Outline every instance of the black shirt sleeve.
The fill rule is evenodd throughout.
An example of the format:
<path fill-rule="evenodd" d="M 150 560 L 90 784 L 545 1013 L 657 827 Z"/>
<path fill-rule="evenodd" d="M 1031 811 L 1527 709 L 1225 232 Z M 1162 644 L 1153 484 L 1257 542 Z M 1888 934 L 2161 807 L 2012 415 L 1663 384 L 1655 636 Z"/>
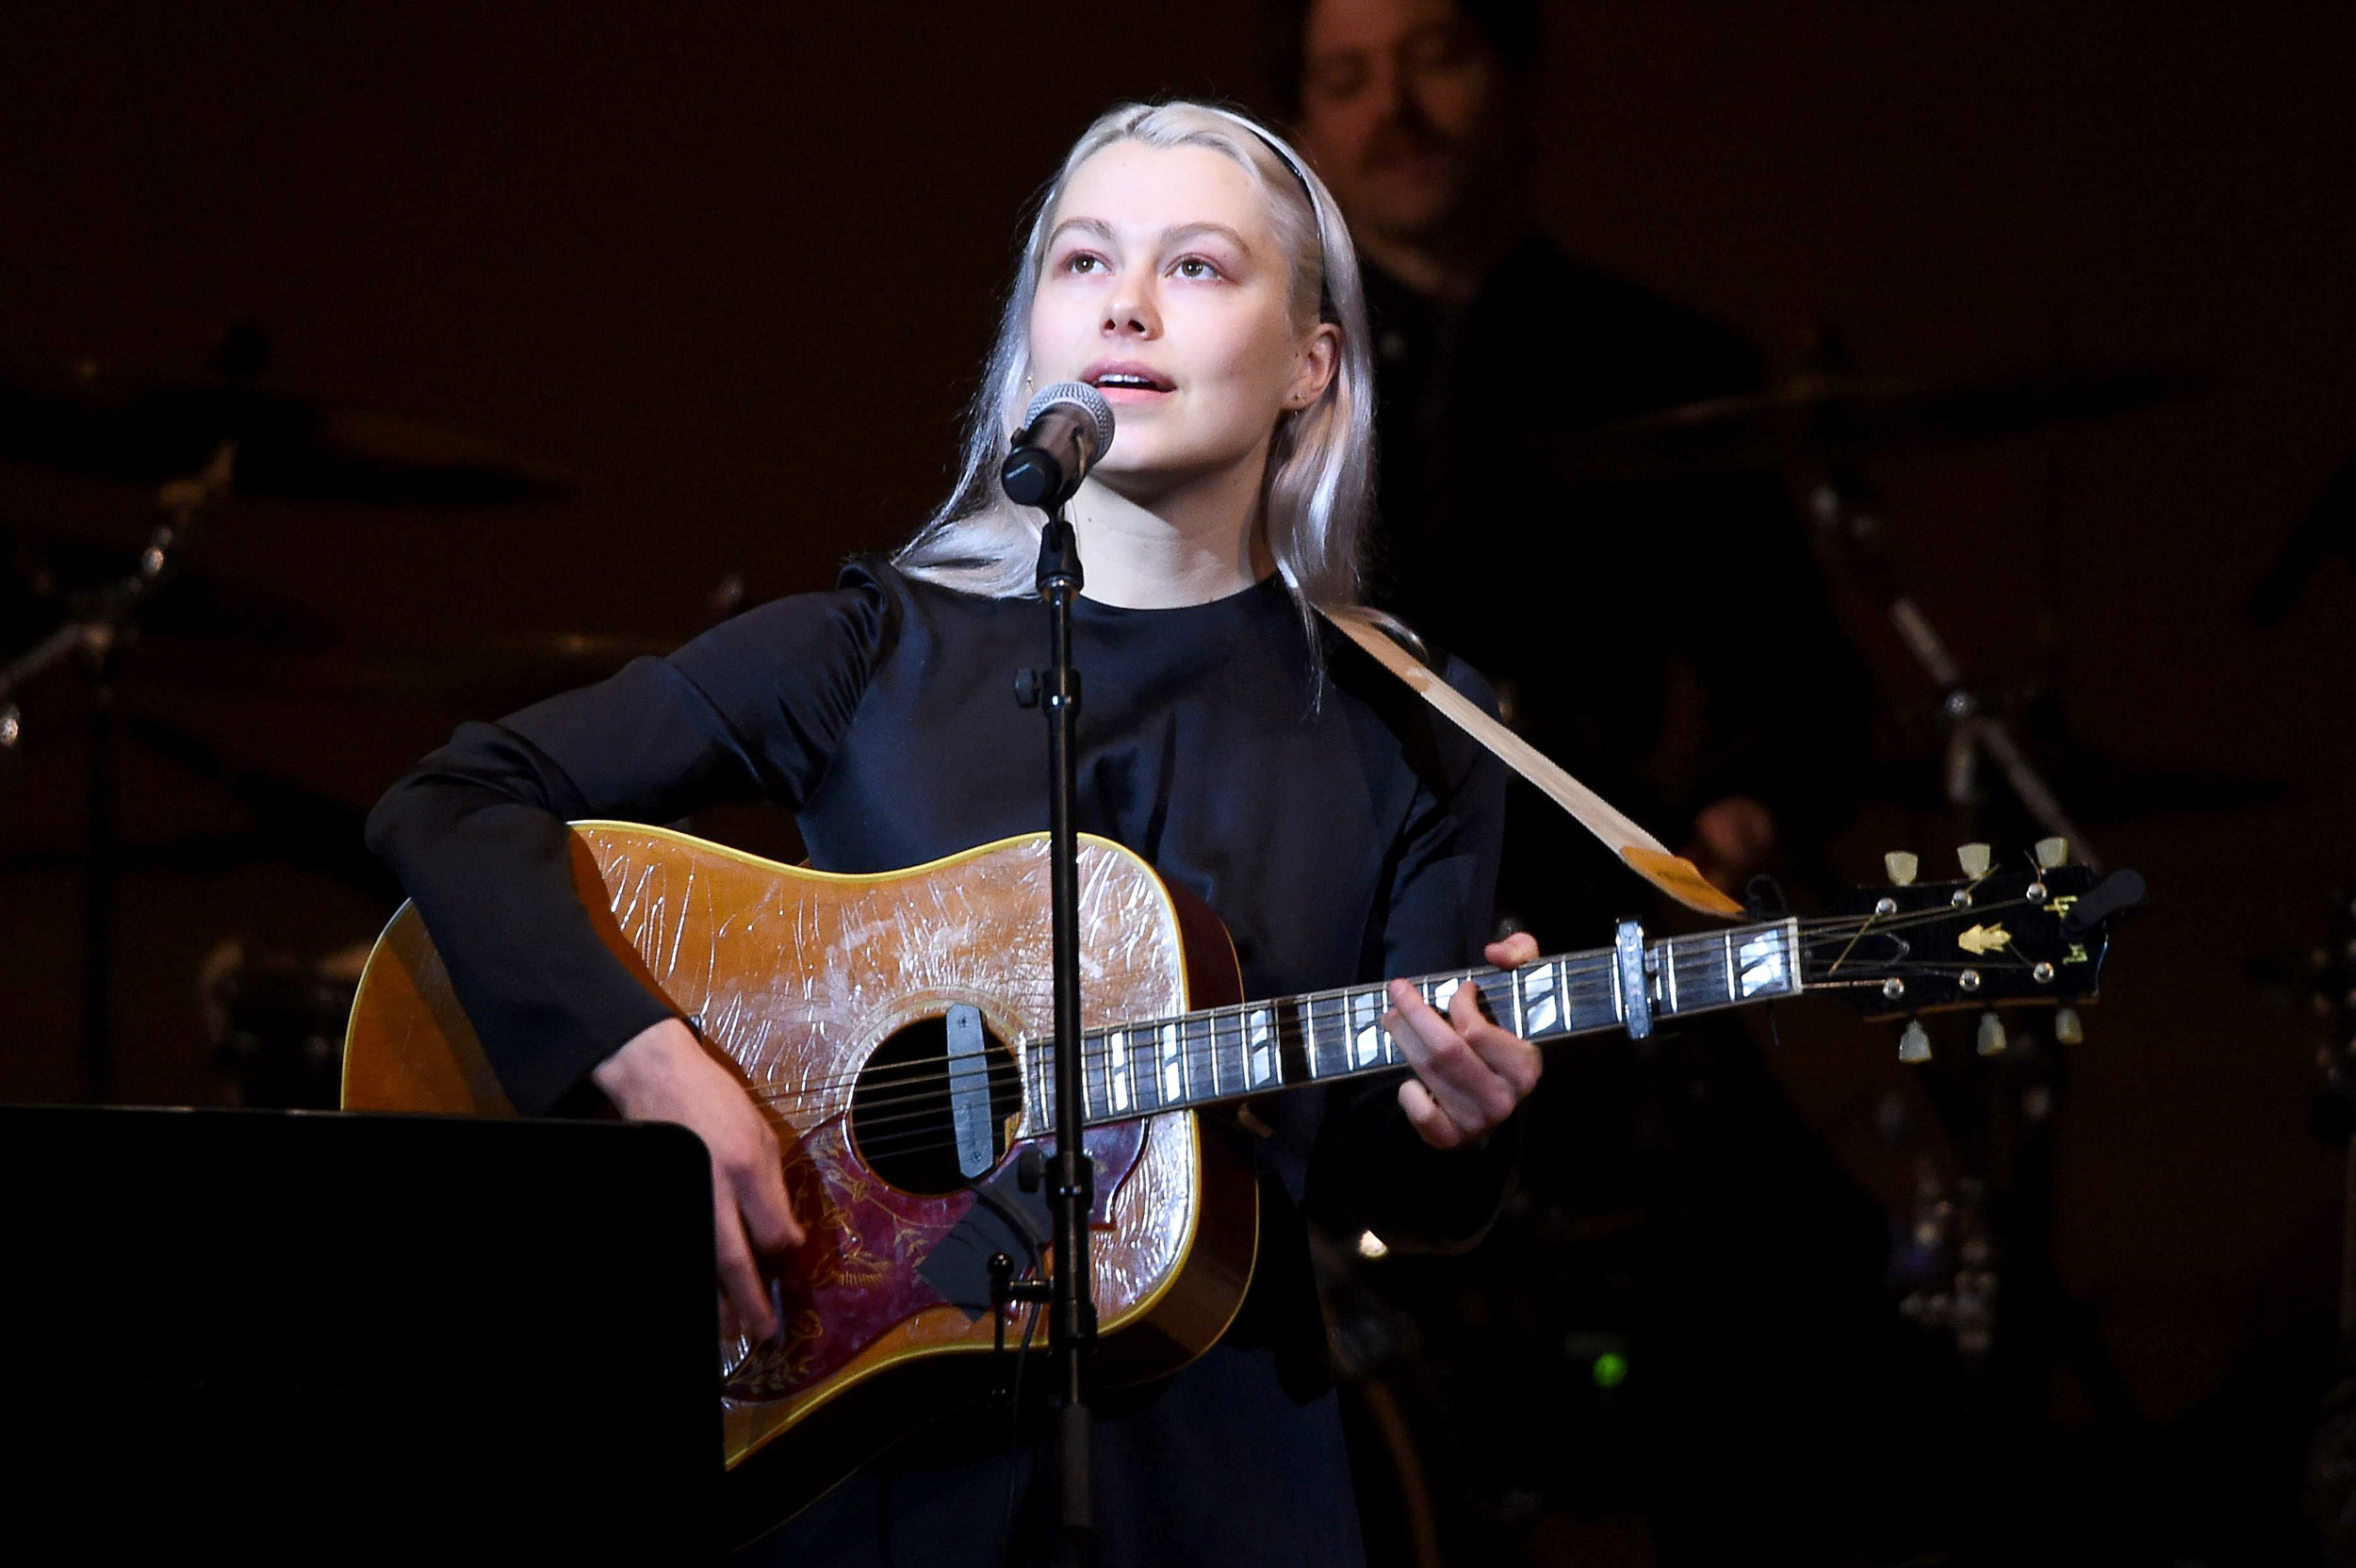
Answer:
<path fill-rule="evenodd" d="M 1518 1114 L 1474 1150 L 1437 1151 L 1422 1141 L 1397 1101 L 1400 1079 L 1387 1076 L 1336 1094 L 1329 1105 L 1312 1168 L 1311 1205 L 1327 1223 L 1343 1230 L 1372 1229 L 1392 1245 L 1428 1250 L 1456 1250 L 1478 1241 L 1497 1214 L 1517 1168 L 1522 1121 Z M 1383 978 L 1409 976 L 1481 965 L 1492 928 L 1506 791 L 1506 767 L 1485 748 L 1434 714 L 1431 719 L 1433 755 L 1419 766 L 1424 780 L 1387 865 L 1385 903 L 1379 918 L 1380 968 Z M 1496 695 L 1480 675 L 1459 661 L 1448 662 L 1448 683 L 1496 715 Z M 1423 705 L 1402 684 L 1398 687 L 1411 704 Z"/>
<path fill-rule="evenodd" d="M 777 600 L 712 630 L 663 660 L 638 660 L 608 681 L 530 707 L 497 724 L 468 724 L 391 789 L 368 819 L 368 842 L 409 890 L 505 1089 L 524 1115 L 546 1113 L 577 1088 L 593 1067 L 674 1008 L 633 978 L 599 940 L 573 889 L 565 822 L 588 817 L 663 823 L 722 801 L 766 797 L 795 808 L 818 783 L 892 635 L 889 599 L 856 568 L 836 591 Z"/>

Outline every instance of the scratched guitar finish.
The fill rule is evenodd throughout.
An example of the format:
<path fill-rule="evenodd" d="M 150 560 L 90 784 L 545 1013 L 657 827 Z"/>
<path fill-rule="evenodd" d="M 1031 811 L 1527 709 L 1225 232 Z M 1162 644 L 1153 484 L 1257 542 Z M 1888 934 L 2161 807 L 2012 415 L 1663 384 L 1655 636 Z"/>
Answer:
<path fill-rule="evenodd" d="M 978 1009 L 990 1035 L 1007 1043 L 1053 1035 L 1046 839 L 1013 840 L 893 877 L 838 876 L 775 865 L 662 829 L 587 824 L 574 834 L 576 882 L 608 945 L 742 1069 L 752 1093 L 780 1123 L 790 1195 L 810 1238 L 781 1282 L 786 1327 L 779 1345 L 724 1342 L 726 1445 L 733 1466 L 843 1395 L 923 1357 L 991 1348 L 990 1316 L 945 1300 L 916 1270 L 977 1201 L 971 1192 L 912 1193 L 887 1184 L 854 1146 L 850 1108 L 860 1069 L 881 1042 L 959 1004 Z M 1231 1319 L 1249 1276 L 1257 1200 L 1249 1181 L 1208 1174 L 1194 1116 L 1178 1110 L 1090 1132 L 1100 1194 L 1091 1273 L 1107 1345 L 1137 1330 L 1139 1376 L 1205 1349 Z M 414 908 L 402 910 L 382 939 L 364 977 L 347 1051 L 346 1108 L 512 1115 Z M 1079 862 L 1088 1024 L 1183 1014 L 1191 1003 L 1178 907 L 1148 868 L 1114 844 L 1084 839 Z M 839 1423 L 791 1467 L 825 1486 L 894 1434 L 890 1419 Z M 1233 996 L 1232 950 L 1228 975 L 1208 978 L 1210 995 Z M 1202 1236 L 1204 1201 L 1220 1201 L 1214 1236 Z M 1027 1119 L 1052 1120 L 1052 1106 L 1024 1107 Z"/>
<path fill-rule="evenodd" d="M 785 867 L 657 827 L 592 822 L 571 831 L 575 888 L 609 950 L 735 1065 L 781 1135 L 789 1193 L 810 1236 L 777 1283 L 785 1328 L 777 1342 L 722 1344 L 723 1406 L 736 1533 L 746 1537 L 808 1501 L 915 1424 L 981 1391 L 1001 1324 L 981 1281 L 981 1259 L 1004 1250 L 1027 1273 L 1045 1262 L 1025 1231 L 1016 1156 L 1054 1126 L 1049 867 L 1045 835 L 1006 841 L 901 873 L 846 876 Z M 1259 1094 L 1399 1069 L 1405 1059 L 1380 1021 L 1389 1004 L 1380 985 L 1242 1002 L 1233 949 L 1214 916 L 1119 844 L 1083 836 L 1079 862 L 1087 1142 L 1098 1173 L 1091 1257 L 1104 1376 L 1141 1379 L 1171 1370 L 1213 1344 L 1240 1306 L 1257 1240 L 1256 1181 L 1232 1120 L 1196 1112 Z M 1642 1036 L 1662 1020 L 1828 988 L 1884 1014 L 1914 1007 L 2077 1000 L 2094 993 L 2103 938 L 2061 928 L 2086 874 L 2035 869 L 1868 896 L 1860 914 L 1807 922 L 1789 919 L 1651 941 L 1631 921 L 1609 949 L 1415 981 L 1435 1006 L 1472 984 L 1488 1014 L 1531 1040 L 1612 1030 Z M 345 1106 L 352 1109 L 513 1115 L 418 916 L 404 906 L 373 952 L 356 998 L 346 1054 Z"/>

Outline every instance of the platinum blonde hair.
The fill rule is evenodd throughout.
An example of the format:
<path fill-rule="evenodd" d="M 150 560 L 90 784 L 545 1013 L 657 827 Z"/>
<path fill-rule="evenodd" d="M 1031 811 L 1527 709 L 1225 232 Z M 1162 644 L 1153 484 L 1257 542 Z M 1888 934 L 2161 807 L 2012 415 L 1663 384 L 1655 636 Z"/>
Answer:
<path fill-rule="evenodd" d="M 1305 332 L 1321 320 L 1340 328 L 1336 372 L 1317 400 L 1279 416 L 1262 484 L 1260 513 L 1268 547 L 1317 647 L 1315 610 L 1357 604 L 1373 485 L 1374 387 L 1363 294 L 1354 249 L 1334 200 L 1301 156 L 1272 132 L 1241 113 L 1195 101 L 1120 106 L 1099 118 L 1077 140 L 1039 203 L 969 419 L 958 476 L 947 498 L 893 559 L 907 575 L 989 597 L 1031 596 L 1041 525 L 1040 514 L 1007 501 L 997 483 L 998 467 L 1024 411 L 1029 366 L 1028 324 L 1056 207 L 1076 170 L 1095 154 L 1125 141 L 1159 148 L 1201 146 L 1223 153 L 1251 174 L 1290 263 L 1289 314 L 1296 330 Z"/>

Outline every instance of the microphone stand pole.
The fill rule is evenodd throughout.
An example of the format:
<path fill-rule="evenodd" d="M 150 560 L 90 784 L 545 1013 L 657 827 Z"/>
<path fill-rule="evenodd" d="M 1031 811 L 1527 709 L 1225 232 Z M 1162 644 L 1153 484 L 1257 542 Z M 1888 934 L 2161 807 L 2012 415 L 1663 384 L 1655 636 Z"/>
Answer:
<path fill-rule="evenodd" d="M 1053 1560 L 1064 1568 L 1084 1568 L 1092 1559 L 1092 1414 L 1086 1401 L 1088 1361 L 1096 1335 L 1088 1243 L 1095 1172 L 1083 1145 L 1082 1026 L 1074 805 L 1077 790 L 1074 728 L 1081 699 L 1080 675 L 1072 661 L 1072 605 L 1084 582 L 1075 536 L 1063 504 L 1050 507 L 1042 534 L 1036 581 L 1049 611 L 1052 659 L 1034 687 L 1048 723 L 1055 1016 L 1054 1091 L 1056 1136 L 1050 1195 L 1055 1232 L 1055 1262 L 1049 1308 L 1059 1440 L 1059 1521 Z"/>

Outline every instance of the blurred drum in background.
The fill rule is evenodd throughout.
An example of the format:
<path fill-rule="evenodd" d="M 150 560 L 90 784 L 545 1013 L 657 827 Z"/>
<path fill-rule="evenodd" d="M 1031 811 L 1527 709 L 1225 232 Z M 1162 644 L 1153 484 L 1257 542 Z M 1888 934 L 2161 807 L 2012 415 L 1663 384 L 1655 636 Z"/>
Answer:
<path fill-rule="evenodd" d="M 308 961 L 284 952 L 252 947 L 240 937 L 221 939 L 208 954 L 197 979 L 205 1038 L 216 1061 L 235 1085 L 237 1103 L 251 1107 L 333 1109 L 338 1104 L 345 1033 L 368 946 L 357 943 Z"/>

